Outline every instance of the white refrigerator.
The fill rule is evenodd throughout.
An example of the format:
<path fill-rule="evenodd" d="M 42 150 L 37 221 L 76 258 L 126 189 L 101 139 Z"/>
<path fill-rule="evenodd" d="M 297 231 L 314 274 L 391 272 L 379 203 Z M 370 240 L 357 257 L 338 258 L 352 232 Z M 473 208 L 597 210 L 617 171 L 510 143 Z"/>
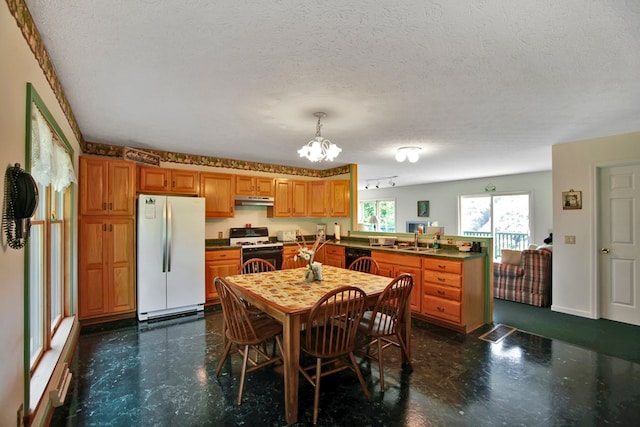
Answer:
<path fill-rule="evenodd" d="M 191 311 L 200 311 L 204 310 L 205 294 L 205 198 L 153 195 L 142 195 L 138 198 L 137 221 L 137 312 L 139 321 Z"/>

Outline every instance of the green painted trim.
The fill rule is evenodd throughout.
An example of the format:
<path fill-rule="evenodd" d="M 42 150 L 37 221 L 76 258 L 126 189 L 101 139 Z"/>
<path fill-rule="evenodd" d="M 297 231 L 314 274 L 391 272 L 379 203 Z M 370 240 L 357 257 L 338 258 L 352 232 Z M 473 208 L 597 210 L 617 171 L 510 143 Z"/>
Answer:
<path fill-rule="evenodd" d="M 32 143 L 31 136 L 33 105 L 38 109 L 69 154 L 73 161 L 75 152 L 59 125 L 31 82 L 27 82 L 26 91 L 25 142 L 25 157 L 24 170 L 31 172 L 31 149 Z M 24 315 L 24 344 L 23 351 L 24 375 L 24 407 L 26 413 L 30 408 L 30 381 L 31 377 L 30 362 L 30 332 L 31 328 L 30 321 L 30 294 L 29 290 L 30 276 L 30 243 L 26 242 L 24 254 L 24 269 L 23 273 L 24 279 L 24 305 L 23 309 Z M 68 267 L 73 271 L 75 257 L 73 239 L 75 230 L 73 225 L 76 218 L 76 213 L 73 209 L 75 198 L 75 185 L 71 189 L 70 238 L 69 252 L 71 265 Z M 73 311 L 75 299 L 75 287 L 74 275 L 70 273 L 69 278 L 71 315 L 75 314 Z"/>
<path fill-rule="evenodd" d="M 30 409 L 30 381 L 31 377 L 30 364 L 30 316 L 29 304 L 30 298 L 30 267 L 29 259 L 30 249 L 30 244 L 28 240 L 24 248 L 23 277 L 23 317 L 23 378 L 24 384 L 23 389 L 24 393 L 23 398 L 23 403 L 24 413 L 27 414 Z M 31 84 L 27 82 L 26 101 L 25 132 L 25 156 L 24 167 L 27 172 L 31 170 L 30 160 L 31 156 L 31 119 L 33 94 L 35 91 Z"/>

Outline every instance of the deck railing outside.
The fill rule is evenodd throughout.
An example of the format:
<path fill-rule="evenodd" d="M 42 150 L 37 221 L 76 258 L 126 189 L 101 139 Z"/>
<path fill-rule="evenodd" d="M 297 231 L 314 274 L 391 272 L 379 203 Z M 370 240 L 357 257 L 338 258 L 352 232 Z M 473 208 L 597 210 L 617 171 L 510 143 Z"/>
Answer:
<path fill-rule="evenodd" d="M 501 255 L 501 249 L 522 250 L 529 248 L 529 238 L 527 233 L 514 233 L 496 232 L 494 238 L 494 257 L 498 259 Z M 492 237 L 492 232 L 468 231 L 463 231 L 463 235 L 467 236 L 486 237 Z"/>

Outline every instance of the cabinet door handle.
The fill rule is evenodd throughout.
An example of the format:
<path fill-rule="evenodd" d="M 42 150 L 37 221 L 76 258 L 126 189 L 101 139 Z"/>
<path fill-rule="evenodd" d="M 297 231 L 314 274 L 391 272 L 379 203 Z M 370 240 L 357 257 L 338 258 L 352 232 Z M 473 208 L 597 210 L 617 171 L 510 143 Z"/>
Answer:
<path fill-rule="evenodd" d="M 222 254 L 218 255 L 222 258 L 222 257 L 226 257 L 228 255 L 224 254 Z"/>
<path fill-rule="evenodd" d="M 446 269 L 446 265 L 439 265 L 437 266 L 441 269 Z"/>
<path fill-rule="evenodd" d="M 110 224 L 109 227 L 109 231 L 112 232 L 113 230 L 113 224 Z"/>
<path fill-rule="evenodd" d="M 444 308 L 439 306 L 438 308 L 437 306 L 437 310 L 441 312 L 444 312 L 445 310 Z"/>
<path fill-rule="evenodd" d="M 103 232 L 106 232 L 106 224 L 103 224 Z"/>
<path fill-rule="evenodd" d="M 106 210 L 107 209 L 107 205 L 106 202 L 103 202 L 103 210 Z"/>
<path fill-rule="evenodd" d="M 441 290 L 439 290 L 436 292 L 440 295 L 445 295 L 445 292 Z"/>
<path fill-rule="evenodd" d="M 109 203 L 109 210 L 113 210 L 113 203 Z"/>
<path fill-rule="evenodd" d="M 439 277 L 436 279 L 441 282 L 445 282 L 446 280 L 445 278 Z"/>

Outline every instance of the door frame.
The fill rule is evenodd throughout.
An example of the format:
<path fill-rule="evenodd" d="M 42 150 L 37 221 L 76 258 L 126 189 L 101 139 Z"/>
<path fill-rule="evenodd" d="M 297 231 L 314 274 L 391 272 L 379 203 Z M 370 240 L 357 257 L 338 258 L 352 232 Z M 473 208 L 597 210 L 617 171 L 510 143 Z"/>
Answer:
<path fill-rule="evenodd" d="M 590 241 L 589 240 L 591 272 L 590 295 L 591 305 L 590 310 L 593 319 L 600 319 L 603 311 L 601 306 L 602 302 L 601 294 L 602 290 L 602 285 L 600 276 L 601 272 L 600 264 L 601 260 L 599 249 L 601 247 L 600 236 L 600 219 L 599 210 L 602 200 L 602 195 L 599 190 L 600 175 L 600 171 L 604 168 L 640 165 L 640 161 L 633 159 L 634 160 L 622 161 L 594 162 L 591 171 L 591 187 L 590 191 L 591 197 L 595 202 L 590 210 L 590 215 L 592 227 Z"/>

